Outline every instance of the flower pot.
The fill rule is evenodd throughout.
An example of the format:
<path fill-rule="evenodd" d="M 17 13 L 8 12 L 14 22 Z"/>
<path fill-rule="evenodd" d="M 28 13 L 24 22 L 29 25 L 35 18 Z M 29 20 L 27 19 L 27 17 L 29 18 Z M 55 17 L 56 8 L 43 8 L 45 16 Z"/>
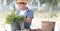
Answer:
<path fill-rule="evenodd" d="M 42 30 L 45 31 L 54 31 L 55 22 L 46 21 L 42 21 Z"/>
<path fill-rule="evenodd" d="M 21 29 L 19 23 L 17 22 L 15 22 L 11 24 L 11 31 L 21 30 L 19 29 Z"/>

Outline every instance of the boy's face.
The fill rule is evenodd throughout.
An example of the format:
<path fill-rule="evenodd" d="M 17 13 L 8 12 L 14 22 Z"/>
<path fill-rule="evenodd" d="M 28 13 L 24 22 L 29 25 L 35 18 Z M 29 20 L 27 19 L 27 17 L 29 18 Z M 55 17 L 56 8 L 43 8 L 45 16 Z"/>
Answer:
<path fill-rule="evenodd" d="M 17 4 L 20 9 L 23 10 L 26 8 L 26 3 L 22 2 L 21 2 Z"/>

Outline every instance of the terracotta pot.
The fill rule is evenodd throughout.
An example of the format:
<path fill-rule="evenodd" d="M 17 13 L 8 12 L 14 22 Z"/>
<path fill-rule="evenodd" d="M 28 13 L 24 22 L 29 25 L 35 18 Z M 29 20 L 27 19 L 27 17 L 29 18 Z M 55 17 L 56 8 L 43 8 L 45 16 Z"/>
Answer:
<path fill-rule="evenodd" d="M 46 21 L 42 21 L 42 30 L 45 31 L 54 31 L 55 22 Z"/>

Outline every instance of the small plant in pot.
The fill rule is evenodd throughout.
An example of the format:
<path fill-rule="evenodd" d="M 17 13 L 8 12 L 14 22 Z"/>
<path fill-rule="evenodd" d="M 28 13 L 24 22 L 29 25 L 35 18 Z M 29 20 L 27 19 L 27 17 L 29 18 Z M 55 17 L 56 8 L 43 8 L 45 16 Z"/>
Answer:
<path fill-rule="evenodd" d="M 25 20 L 25 17 L 23 15 L 21 16 L 16 15 L 15 13 L 12 13 L 6 17 L 6 22 L 7 24 L 11 24 L 11 31 L 14 31 L 22 29 L 21 28 L 20 24 Z"/>

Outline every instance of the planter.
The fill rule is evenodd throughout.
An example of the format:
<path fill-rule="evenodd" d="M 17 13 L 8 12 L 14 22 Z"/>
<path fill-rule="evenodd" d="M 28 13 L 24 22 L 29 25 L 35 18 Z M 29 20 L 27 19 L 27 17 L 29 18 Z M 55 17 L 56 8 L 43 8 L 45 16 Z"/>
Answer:
<path fill-rule="evenodd" d="M 11 13 L 11 14 L 6 17 L 6 22 L 7 24 L 11 24 L 11 31 L 21 30 L 21 28 L 20 24 L 25 20 L 25 16 L 21 15 L 23 16 L 16 15 L 14 11 Z"/>
<path fill-rule="evenodd" d="M 42 21 L 42 30 L 45 31 L 54 31 L 55 22 L 46 21 Z"/>
<path fill-rule="evenodd" d="M 19 23 L 17 22 L 13 23 L 11 25 L 11 31 L 21 30 L 19 29 L 21 29 Z"/>

